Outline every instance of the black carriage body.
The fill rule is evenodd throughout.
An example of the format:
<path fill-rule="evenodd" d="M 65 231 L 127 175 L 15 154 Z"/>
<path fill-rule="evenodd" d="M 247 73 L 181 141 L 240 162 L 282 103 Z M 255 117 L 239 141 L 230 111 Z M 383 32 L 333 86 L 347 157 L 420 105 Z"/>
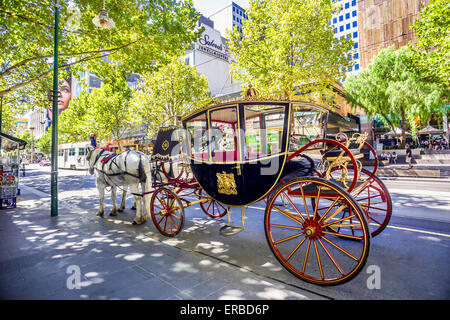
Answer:
<path fill-rule="evenodd" d="M 324 114 L 319 120 L 320 124 L 319 137 L 316 132 L 310 138 L 303 131 L 302 136 L 309 140 L 323 137 L 326 125 L 326 110 L 312 104 L 298 103 L 293 103 L 289 101 L 243 101 L 238 101 L 210 106 L 184 117 L 183 126 L 187 133 L 187 154 L 193 174 L 200 185 L 213 199 L 229 206 L 244 206 L 262 199 L 277 183 L 280 178 L 291 170 L 298 170 L 298 163 L 287 162 L 287 158 L 292 148 L 297 148 L 302 143 L 306 145 L 306 141 L 298 141 L 294 144 L 290 139 L 295 132 L 295 113 L 303 112 L 303 118 L 309 109 L 315 113 L 318 109 Z M 300 124 L 306 128 L 307 124 Z"/>

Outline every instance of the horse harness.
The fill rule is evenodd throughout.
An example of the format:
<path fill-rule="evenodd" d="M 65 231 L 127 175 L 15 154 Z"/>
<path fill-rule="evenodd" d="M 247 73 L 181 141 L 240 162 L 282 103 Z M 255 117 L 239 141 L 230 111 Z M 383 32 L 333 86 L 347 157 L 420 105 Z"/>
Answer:
<path fill-rule="evenodd" d="M 103 174 L 106 182 L 111 187 L 115 186 L 121 188 L 116 185 L 111 181 L 110 177 L 117 176 L 125 174 L 129 175 L 137 179 L 142 182 L 145 182 L 147 178 L 145 175 L 143 170 L 141 154 L 137 153 L 139 157 L 139 163 L 138 168 L 139 176 L 131 173 L 127 171 L 127 163 L 126 159 L 130 151 L 127 152 L 124 159 L 125 171 L 121 170 L 119 166 L 115 160 L 118 155 L 112 154 L 104 155 L 102 159 L 99 158 L 106 152 L 103 148 L 98 154 L 93 164 L 94 169 Z M 112 170 L 113 163 L 121 172 L 113 173 L 107 173 L 105 170 L 105 166 L 109 161 L 109 170 Z M 95 167 L 99 159 L 102 163 L 102 169 Z M 144 196 L 141 194 L 130 193 L 136 196 Z"/>

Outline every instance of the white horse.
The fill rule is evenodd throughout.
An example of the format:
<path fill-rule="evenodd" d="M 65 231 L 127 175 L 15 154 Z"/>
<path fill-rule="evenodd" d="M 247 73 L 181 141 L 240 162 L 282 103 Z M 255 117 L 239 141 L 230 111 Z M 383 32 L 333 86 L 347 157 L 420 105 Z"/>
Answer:
<path fill-rule="evenodd" d="M 122 201 L 118 211 L 124 210 L 127 189 L 129 188 L 134 197 L 136 208 L 136 217 L 133 221 L 133 224 L 141 224 L 146 221 L 147 215 L 150 211 L 150 193 L 152 186 L 150 159 L 147 155 L 141 152 L 132 150 L 117 155 L 111 152 L 90 147 L 88 153 L 87 158 L 89 165 L 89 174 L 95 174 L 97 187 L 100 199 L 100 206 L 97 215 L 103 217 L 104 213 L 104 203 L 105 189 L 110 187 L 112 192 L 113 208 L 110 214 L 113 216 L 117 215 L 116 202 L 116 195 L 117 187 L 121 187 L 123 191 Z"/>

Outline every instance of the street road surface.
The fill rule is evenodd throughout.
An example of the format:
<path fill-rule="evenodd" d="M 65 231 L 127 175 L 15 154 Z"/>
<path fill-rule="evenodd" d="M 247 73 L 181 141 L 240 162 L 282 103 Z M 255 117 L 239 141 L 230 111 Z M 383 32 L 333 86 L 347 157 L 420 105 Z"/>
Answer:
<path fill-rule="evenodd" d="M 134 217 L 134 211 L 130 210 L 133 201 L 130 195 L 127 201 L 127 209 L 117 217 L 110 217 L 105 213 L 105 220 L 111 223 L 111 228 L 129 232 L 140 238 L 149 237 L 158 241 L 164 246 L 169 246 L 197 254 L 201 259 L 200 264 L 205 263 L 228 264 L 293 288 L 300 288 L 325 299 L 450 299 L 450 180 L 429 179 L 385 178 L 384 181 L 391 193 L 393 204 L 393 215 L 389 225 L 381 234 L 373 238 L 370 254 L 366 266 L 356 278 L 342 285 L 331 287 L 321 287 L 304 282 L 296 278 L 284 269 L 274 257 L 265 238 L 263 222 L 265 203 L 261 202 L 252 205 L 248 208 L 245 221 L 246 229 L 238 234 L 228 237 L 219 234 L 219 230 L 226 222 L 226 216 L 221 219 L 213 220 L 207 217 L 197 204 L 185 210 L 186 221 L 183 230 L 174 238 L 166 238 L 158 233 L 150 218 L 143 226 L 132 226 L 130 222 Z M 59 170 L 59 205 L 79 209 L 94 217 L 98 208 L 98 199 L 94 178 L 83 171 Z M 31 165 L 27 170 L 26 177 L 21 178 L 21 183 L 31 188 L 45 199 L 50 201 L 50 168 Z M 219 292 L 208 299 L 240 299 L 240 293 L 232 292 L 224 293 Z M 371 277 L 375 272 L 379 272 L 380 278 L 379 288 L 373 288 Z M 274 296 L 260 296 L 269 299 L 286 299 L 282 291 Z M 240 212 L 236 208 L 232 218 L 238 226 L 240 222 Z M 111 209 L 111 199 L 106 196 L 106 213 Z M 186 263 L 185 268 L 195 268 Z M 159 259 L 165 259 L 163 254 Z"/>

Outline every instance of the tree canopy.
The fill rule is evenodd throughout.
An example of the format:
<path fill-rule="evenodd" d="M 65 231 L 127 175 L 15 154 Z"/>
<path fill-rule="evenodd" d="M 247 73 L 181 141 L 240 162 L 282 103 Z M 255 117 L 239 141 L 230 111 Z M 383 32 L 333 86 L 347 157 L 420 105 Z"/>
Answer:
<path fill-rule="evenodd" d="M 165 125 L 176 124 L 177 116 L 181 116 L 196 106 L 208 103 L 212 100 L 209 90 L 208 80 L 202 74 L 198 73 L 195 67 L 187 65 L 180 58 L 176 57 L 167 65 L 161 66 L 157 72 L 151 73 L 146 73 L 142 75 L 142 81 L 139 86 L 138 90 L 134 91 L 131 111 L 133 115 L 133 119 L 140 125 L 144 125 L 147 129 L 148 133 L 152 134 L 156 132 L 160 126 Z"/>
<path fill-rule="evenodd" d="M 95 134 L 99 140 L 111 138 L 119 143 L 120 149 L 120 141 L 125 137 L 127 133 L 133 126 L 131 119 L 130 107 L 132 95 L 132 90 L 124 78 L 118 78 L 113 82 L 104 82 L 100 88 L 93 89 L 91 93 L 84 91 L 72 101 L 71 107 L 61 114 L 59 126 L 61 137 L 60 141 L 65 138 L 69 141 L 83 141 L 88 140 L 91 133 Z"/>
<path fill-rule="evenodd" d="M 422 69 L 414 63 L 414 55 L 411 49 L 406 46 L 397 50 L 393 47 L 381 50 L 372 63 L 367 68 L 356 75 L 350 76 L 344 84 L 348 100 L 352 105 L 361 107 L 368 115 L 381 116 L 383 121 L 392 129 L 401 128 L 402 132 L 402 141 L 405 142 L 405 131 L 409 128 L 414 136 L 416 129 L 416 120 L 420 119 L 424 123 L 433 115 L 437 117 L 440 112 L 440 106 L 445 102 L 448 92 L 440 83 L 435 83 L 423 80 Z"/>
<path fill-rule="evenodd" d="M 411 28 L 415 30 L 417 34 L 417 39 L 415 61 L 418 65 L 422 67 L 424 77 L 432 81 L 441 81 L 446 87 L 450 87 L 450 2 L 447 0 L 430 0 L 428 6 L 424 7 L 419 17 Z"/>
<path fill-rule="evenodd" d="M 316 93 L 325 91 L 336 79 L 345 77 L 345 72 L 351 64 L 353 41 L 347 37 L 335 38 L 331 23 L 333 12 L 339 9 L 337 2 L 333 3 L 329 0 L 251 0 L 249 8 L 246 12 L 248 19 L 243 25 L 242 36 L 236 28 L 229 33 L 229 44 L 233 58 L 232 73 L 235 78 L 253 86 L 261 95 L 291 96 L 297 94 L 301 89 L 302 93 Z"/>
<path fill-rule="evenodd" d="M 116 27 L 112 29 L 100 29 L 93 24 L 92 20 L 103 6 L 103 0 L 61 0 L 59 31 L 59 68 L 62 73 L 69 67 L 72 73 L 82 70 L 89 70 L 97 73 L 103 64 L 107 62 L 115 64 L 127 73 L 134 72 L 138 73 L 151 71 L 156 62 L 167 62 L 170 56 L 181 54 L 199 35 L 199 30 L 195 31 L 198 14 L 194 8 L 191 0 L 184 1 L 166 0 L 151 1 L 143 0 L 110 0 L 105 3 L 110 17 L 114 19 Z M 43 102 L 47 93 L 45 89 L 52 89 L 50 84 L 52 69 L 54 28 L 53 1 L 39 0 L 0 0 L 0 96 L 20 91 L 20 95 L 30 94 Z"/>

